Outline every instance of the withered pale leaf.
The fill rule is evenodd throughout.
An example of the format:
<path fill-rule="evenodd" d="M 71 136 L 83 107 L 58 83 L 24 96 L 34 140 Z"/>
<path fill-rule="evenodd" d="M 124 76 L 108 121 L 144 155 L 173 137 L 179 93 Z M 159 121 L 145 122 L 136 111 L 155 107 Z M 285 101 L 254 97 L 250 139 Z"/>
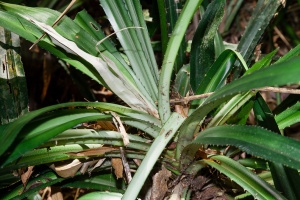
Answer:
<path fill-rule="evenodd" d="M 64 178 L 73 177 L 77 172 L 83 164 L 77 159 L 76 159 L 71 162 L 71 163 L 56 167 L 54 164 L 50 165 L 50 168 L 55 171 L 58 175 Z"/>
<path fill-rule="evenodd" d="M 112 112 L 110 112 L 112 115 L 113 116 L 113 120 L 118 129 L 118 130 L 121 134 L 123 141 L 124 145 L 126 146 L 130 143 L 128 134 L 127 133 L 120 118 L 116 113 Z"/>
<path fill-rule="evenodd" d="M 132 108 L 146 112 L 158 118 L 159 118 L 158 112 L 154 102 L 149 101 L 137 87 L 137 86 L 127 78 L 113 61 L 106 56 L 102 55 L 103 60 L 99 58 L 87 53 L 79 48 L 74 42 L 67 39 L 63 37 L 59 34 L 50 26 L 46 24 L 42 23 L 30 18 L 23 16 L 25 18 L 29 21 L 33 23 L 41 29 L 48 34 L 54 44 L 62 48 L 66 51 L 75 55 L 78 55 L 91 64 L 96 69 L 110 89 Z"/>
<path fill-rule="evenodd" d="M 97 160 L 93 160 L 93 161 L 84 162 L 82 168 L 81 166 L 80 172 L 81 174 L 85 174 L 85 173 L 88 169 L 89 167 L 94 166 L 97 162 Z"/>
<path fill-rule="evenodd" d="M 95 168 L 99 167 L 103 164 L 106 159 L 107 158 L 103 158 L 99 160 L 98 161 L 94 166 L 89 172 L 90 176 L 91 174 L 91 173 Z"/>

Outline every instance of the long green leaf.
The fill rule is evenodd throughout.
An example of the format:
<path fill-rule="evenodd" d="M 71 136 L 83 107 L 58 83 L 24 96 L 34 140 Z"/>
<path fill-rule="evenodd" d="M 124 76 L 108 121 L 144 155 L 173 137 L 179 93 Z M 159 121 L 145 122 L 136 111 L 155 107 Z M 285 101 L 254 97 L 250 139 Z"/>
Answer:
<path fill-rule="evenodd" d="M 136 199 L 136 198 L 140 191 L 143 185 L 139 183 L 144 183 L 154 166 L 166 146 L 176 133 L 182 122 L 186 119 L 177 113 L 173 113 L 169 119 L 165 124 L 161 130 L 160 134 L 159 135 L 154 141 L 142 162 L 134 176 L 127 189 L 122 199 L 127 200 Z"/>
<path fill-rule="evenodd" d="M 105 38 L 106 36 L 102 31 L 101 26 L 97 23 L 95 19 L 93 19 L 91 15 L 88 14 L 86 10 L 83 10 L 78 13 L 73 21 L 77 24 L 88 33 L 94 37 L 96 41 L 99 41 Z M 112 41 L 108 38 L 109 39 L 103 40 L 103 42 L 96 47 L 101 51 L 107 50 L 108 51 L 113 54 L 114 54 L 115 57 L 119 59 L 120 62 L 124 62 L 120 54 L 114 46 Z"/>
<path fill-rule="evenodd" d="M 141 83 L 132 70 L 127 64 L 120 53 L 114 46 L 110 40 L 108 38 L 104 39 L 106 36 L 102 31 L 101 26 L 84 10 L 77 14 L 74 20 L 75 24 L 76 23 L 87 32 L 91 35 L 98 41 L 103 41 L 99 44 L 97 42 L 98 46 L 94 48 L 98 48 L 101 53 L 105 56 L 110 58 L 115 57 L 115 60 L 116 58 L 118 62 L 114 62 L 118 65 L 117 66 L 128 79 L 130 81 L 135 84 L 138 88 L 149 101 L 153 101 L 152 100 L 150 96 L 144 88 Z"/>
<path fill-rule="evenodd" d="M 280 134 L 277 124 L 272 113 L 267 104 L 263 98 L 260 94 L 261 93 L 257 93 L 255 102 L 253 108 L 256 119 L 257 122 L 259 126 L 263 127 L 278 134 Z"/>
<path fill-rule="evenodd" d="M 244 74 L 244 76 L 249 74 L 262 68 L 269 66 L 271 63 L 272 59 L 278 51 L 280 49 L 276 49 L 274 50 L 270 53 L 265 56 L 260 60 L 253 64 Z"/>
<path fill-rule="evenodd" d="M 124 123 L 125 124 L 130 125 L 128 126 L 134 127 L 138 129 L 143 131 L 152 137 L 155 138 L 157 137 L 160 131 L 161 127 L 162 126 L 158 126 L 150 122 L 137 119 L 134 119 L 125 117 L 121 117 L 121 119 Z"/>
<path fill-rule="evenodd" d="M 300 44 L 298 45 L 283 56 L 275 62 L 277 63 L 277 64 L 281 62 L 283 62 L 292 58 L 295 57 L 299 56 L 300 52 Z"/>
<path fill-rule="evenodd" d="M 243 2 L 241 1 L 236 1 L 238 2 L 232 1 L 227 6 L 227 11 L 225 15 L 225 23 L 224 30 L 222 31 L 227 32 L 232 24 L 232 23 L 234 20 L 236 15 L 240 9 L 241 6 Z"/>
<path fill-rule="evenodd" d="M 183 6 L 183 2 L 179 1 L 169 0 L 165 0 L 164 3 L 165 3 L 164 8 L 166 9 L 162 12 L 166 13 L 166 20 L 168 35 L 170 37 L 172 33 L 177 21 L 180 14 Z M 185 54 L 186 44 L 187 44 L 185 40 L 182 40 L 176 59 L 176 61 L 174 65 L 174 70 L 176 74 L 179 70 L 180 70 L 184 63 L 186 59 L 186 52 Z M 164 26 L 166 25 L 161 25 Z"/>
<path fill-rule="evenodd" d="M 220 23 L 224 14 L 224 9 L 226 1 L 224 0 L 216 0 L 210 3 L 205 12 L 198 26 L 193 39 L 191 49 L 190 63 L 191 67 L 191 80 L 190 80 L 193 91 L 196 91 L 215 59 L 215 55 L 214 40 L 216 34 Z"/>
<path fill-rule="evenodd" d="M 62 108 L 67 108 L 70 106 L 88 107 L 88 106 L 96 108 L 103 112 L 106 111 L 112 111 L 125 116 L 131 117 L 134 119 L 143 120 L 155 125 L 160 126 L 160 121 L 152 116 L 149 115 L 143 112 L 134 110 L 127 107 L 106 103 L 87 102 L 72 102 L 68 103 L 60 104 L 44 108 L 28 113 L 22 117 L 11 123 L 5 126 L 0 126 L 1 133 L 0 139 L 3 143 L 2 147 L 0 150 L 0 155 L 2 155 L 9 147 L 23 128 L 27 124 L 32 120 L 37 117 L 42 115 L 45 113 Z"/>
<path fill-rule="evenodd" d="M 138 0 L 126 0 L 126 2 L 128 6 L 129 13 L 131 14 L 134 25 L 135 26 L 139 26 L 144 28 L 144 31 L 137 31 L 137 35 L 143 49 L 143 53 L 144 53 L 146 58 L 153 77 L 156 82 L 156 87 L 158 86 L 158 82 L 159 74 L 158 68 L 155 57 L 154 52 L 152 48 L 151 42 L 145 20 L 144 19 L 144 15 L 142 11 L 142 7 L 140 1 Z"/>
<path fill-rule="evenodd" d="M 239 94 L 229 100 L 229 102 L 224 105 L 220 109 L 210 122 L 206 128 L 219 125 L 223 124 L 231 117 L 236 113 L 238 109 L 248 102 L 248 100 L 255 96 L 256 92 L 247 92 L 244 94 Z M 253 72 L 265 67 L 269 66 L 273 56 L 276 54 L 277 50 L 278 49 L 276 49 L 257 62 L 249 69 L 245 72 L 244 76 L 253 73 Z M 219 60 L 219 57 L 216 62 L 214 64 Z M 223 52 L 224 54 L 227 50 Z M 210 70 L 214 69 L 212 67 Z M 244 116 L 247 117 L 249 116 Z"/>
<path fill-rule="evenodd" d="M 111 174 L 103 174 L 90 177 L 84 176 L 86 177 L 79 177 L 74 179 L 76 180 L 70 180 L 69 183 L 63 185 L 63 187 L 82 188 L 91 189 L 101 191 L 106 191 L 124 193 L 125 189 L 126 189 L 125 186 L 124 181 L 122 181 L 116 180 L 116 176 L 115 178 L 114 175 L 110 173 Z"/>
<path fill-rule="evenodd" d="M 294 187 L 294 183 L 296 183 L 300 184 L 299 180 L 300 177 L 297 170 L 288 168 L 283 166 L 283 164 L 275 162 L 272 162 L 268 165 L 270 165 L 270 169 L 272 174 L 274 184 L 277 190 L 283 193 L 287 198 L 292 200 L 292 199 L 296 200 L 300 197 L 299 194 L 298 189 Z M 280 131 L 272 113 L 267 104 L 260 94 L 258 93 L 256 97 L 256 100 L 253 108 L 255 116 L 259 125 L 280 135 Z"/>
<path fill-rule="evenodd" d="M 74 20 L 75 23 L 77 24 L 88 33 L 94 37 L 95 41 L 103 41 L 99 44 L 95 44 L 95 48 L 96 48 L 104 55 L 108 57 L 112 57 L 113 55 L 119 62 L 121 64 L 116 66 L 123 72 L 126 77 L 133 82 L 139 83 L 136 78 L 134 74 L 121 55 L 114 46 L 112 42 L 108 38 L 104 39 L 106 36 L 102 31 L 102 29 L 100 25 L 84 10 L 77 14 Z M 135 78 L 135 81 L 131 80 L 131 79 Z"/>
<path fill-rule="evenodd" d="M 158 106 L 159 114 L 161 120 L 163 124 L 167 121 L 171 114 L 170 105 L 170 99 L 169 94 L 170 88 L 170 84 L 172 73 L 178 50 L 179 50 L 181 42 L 184 38 L 185 32 L 194 13 L 198 8 L 202 2 L 202 0 L 187 0 L 174 28 L 173 32 L 168 44 L 165 56 L 163 61 L 161 73 L 159 80 Z"/>
<path fill-rule="evenodd" d="M 283 129 L 297 123 L 298 122 L 300 122 L 300 104 L 299 102 L 288 108 L 276 116 L 275 115 L 275 119 L 280 129 Z"/>
<path fill-rule="evenodd" d="M 75 157 L 69 155 L 69 153 L 79 152 L 81 151 L 99 148 L 100 148 L 104 145 L 98 144 L 70 144 L 72 145 L 57 146 L 53 146 L 49 148 L 47 147 L 33 150 L 26 153 L 19 159 L 9 164 L 4 167 L 3 168 L 1 173 L 11 173 L 11 170 L 16 170 L 24 167 L 40 165 L 44 164 L 48 164 L 56 162 L 74 159 Z M 98 157 L 104 157 L 104 155 L 99 153 Z M 79 158 L 79 155 L 78 157 L 75 158 Z"/>
<path fill-rule="evenodd" d="M 295 58 L 288 61 L 273 65 L 269 67 L 261 69 L 239 79 L 234 81 L 218 90 L 205 101 L 205 103 L 194 111 L 183 124 L 180 130 L 177 148 L 176 150 L 177 152 L 176 157 L 179 158 L 181 153 L 182 149 L 193 140 L 193 136 L 197 133 L 199 129 L 198 125 L 201 120 L 211 111 L 218 106 L 231 98 L 235 95 L 242 92 L 248 91 L 252 89 L 268 86 L 275 86 L 294 83 L 297 83 L 300 79 L 298 75 L 300 73 L 300 69 L 298 66 L 300 63 L 300 58 Z"/>
<path fill-rule="evenodd" d="M 264 200 L 281 200 L 286 199 L 285 197 L 281 195 L 278 191 L 269 184 L 248 169 L 244 167 L 237 162 L 227 157 L 217 155 L 219 156 L 212 156 L 211 159 L 205 159 L 204 162 L 215 168 L 224 174 L 244 188 L 244 189 L 252 194 L 255 199 Z"/>
<path fill-rule="evenodd" d="M 225 124 L 226 121 L 231 117 L 238 112 L 238 110 L 250 100 L 256 93 L 257 92 L 247 92 L 243 94 L 239 94 L 235 96 L 231 99 L 224 105 L 222 107 L 216 114 L 207 126 L 207 128 L 211 127 Z"/>
<path fill-rule="evenodd" d="M 281 5 L 281 1 L 277 0 L 259 0 L 252 15 L 250 22 L 249 22 L 245 31 L 237 48 L 237 51 L 241 52 L 246 62 L 249 63 L 251 62 L 251 57 L 256 46 L 261 38 L 261 37 L 265 31 L 266 28 L 275 14 L 277 10 Z M 243 72 L 243 68 L 239 67 L 235 70 L 236 76 L 237 78 L 242 70 Z"/>
<path fill-rule="evenodd" d="M 226 65 L 230 62 L 233 63 L 236 59 L 236 55 L 234 51 L 228 49 L 221 53 L 221 54 L 208 70 L 206 74 L 202 79 L 202 81 L 196 92 L 196 94 L 201 94 L 215 91 L 216 89 L 220 87 L 224 84 L 228 74 L 231 71 L 232 65 L 230 66 Z M 191 103 L 194 105 L 198 105 L 205 100 L 198 100 Z"/>
<path fill-rule="evenodd" d="M 194 158 L 194 154 L 202 144 L 223 145 L 229 145 L 237 147 L 242 150 L 250 154 L 267 160 L 285 165 L 296 169 L 300 169 L 300 160 L 299 156 L 300 150 L 300 142 L 294 140 L 289 138 L 284 137 L 273 132 L 266 130 L 260 127 L 250 126 L 245 126 L 238 125 L 234 126 L 223 126 L 213 127 L 205 130 L 198 135 L 192 143 L 185 148 L 181 158 L 184 160 L 184 165 Z"/>
<path fill-rule="evenodd" d="M 78 200 L 89 200 L 93 199 L 104 200 L 121 200 L 122 196 L 123 195 L 119 193 L 109 192 L 91 192 L 93 193 L 89 193 L 79 198 Z"/>
<path fill-rule="evenodd" d="M 71 129 L 65 131 L 42 145 L 44 147 L 52 147 L 57 145 L 84 144 L 99 144 L 117 146 L 124 146 L 123 140 L 121 135 L 119 132 L 111 131 L 97 131 L 90 129 Z M 136 149 L 139 150 L 146 151 L 149 149 L 150 145 L 147 140 L 138 136 L 130 134 L 128 134 L 129 139 L 130 143 L 125 147 L 132 149 Z"/>
<path fill-rule="evenodd" d="M 244 166 L 249 168 L 256 169 L 260 169 L 267 170 L 269 169 L 267 161 L 264 160 L 259 158 L 243 158 L 245 159 L 240 159 L 236 161 L 238 162 Z"/>
<path fill-rule="evenodd" d="M 210 127 L 219 125 L 223 124 L 231 117 L 236 113 L 238 109 L 239 109 L 245 104 L 249 101 L 248 100 L 255 96 L 256 92 L 247 92 L 244 94 L 239 94 L 229 100 L 229 102 L 224 105 L 217 113 L 210 122 L 207 128 Z M 269 66 L 273 56 L 276 54 L 277 50 L 278 49 L 276 49 L 254 64 L 251 68 L 247 70 L 244 76 L 254 72 L 255 71 L 261 69 L 261 68 Z M 244 118 L 248 118 L 248 114 L 247 116 L 241 117 Z M 248 110 L 247 114 L 251 111 L 247 109 L 245 110 Z M 241 112 L 238 113 L 241 114 Z"/>
<path fill-rule="evenodd" d="M 25 126 L 21 133 L 21 138 L 17 138 L 17 144 L 11 147 L 11 151 L 9 155 L 5 161 L 2 166 L 7 164 L 18 158 L 22 155 L 28 151 L 33 149 L 64 131 L 77 125 L 77 124 L 89 121 L 94 121 L 100 119 L 104 117 L 107 118 L 107 117 L 102 115 L 99 111 L 93 110 L 87 109 L 89 110 L 64 110 L 55 112 L 45 119 L 31 125 Z"/>
<path fill-rule="evenodd" d="M 117 31 L 117 35 L 131 64 L 132 68 L 136 75 L 140 80 L 142 84 L 145 89 L 150 95 L 153 101 L 157 101 L 157 95 L 158 69 L 154 58 L 154 54 L 151 46 L 149 36 L 145 33 L 148 33 L 146 25 L 143 18 L 141 7 L 136 0 L 132 1 L 100 0 L 102 6 L 115 31 Z M 128 27 L 136 27 L 135 29 L 131 28 L 120 32 L 119 30 Z"/>
<path fill-rule="evenodd" d="M 168 32 L 167 19 L 167 15 L 166 11 L 165 2 L 163 1 L 158 0 L 157 2 L 159 14 L 160 25 L 161 33 L 161 43 L 163 56 L 165 53 L 167 48 L 168 40 Z"/>

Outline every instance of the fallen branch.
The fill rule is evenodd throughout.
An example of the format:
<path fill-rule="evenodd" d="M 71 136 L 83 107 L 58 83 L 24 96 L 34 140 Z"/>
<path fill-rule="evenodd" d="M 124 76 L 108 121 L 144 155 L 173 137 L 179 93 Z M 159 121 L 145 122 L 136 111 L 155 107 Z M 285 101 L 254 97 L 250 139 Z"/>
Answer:
<path fill-rule="evenodd" d="M 265 88 L 254 89 L 254 91 L 266 91 L 278 93 L 298 94 L 300 94 L 300 89 L 291 89 L 287 88 L 269 87 L 263 87 Z M 211 93 L 206 93 L 198 95 L 196 95 L 185 97 L 178 99 L 172 99 L 171 98 L 170 103 L 183 103 L 187 104 L 189 102 L 194 100 L 206 98 L 213 94 L 215 92 L 209 92 Z"/>

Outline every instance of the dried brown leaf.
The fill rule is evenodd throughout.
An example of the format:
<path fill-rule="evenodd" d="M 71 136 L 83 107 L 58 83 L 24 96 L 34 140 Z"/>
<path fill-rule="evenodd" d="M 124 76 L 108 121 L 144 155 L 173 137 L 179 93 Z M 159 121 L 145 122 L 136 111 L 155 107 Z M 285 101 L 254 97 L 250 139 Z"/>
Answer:
<path fill-rule="evenodd" d="M 184 117 L 187 117 L 188 115 L 188 107 L 180 105 L 175 105 L 175 111 L 180 114 Z"/>
<path fill-rule="evenodd" d="M 118 149 L 114 148 L 108 147 L 98 147 L 100 148 L 95 148 L 82 151 L 81 151 L 74 153 L 67 153 L 71 156 L 85 157 L 92 156 L 99 156 L 103 155 L 107 152 L 113 151 Z"/>
<path fill-rule="evenodd" d="M 111 159 L 112 165 L 113 169 L 114 167 L 114 172 L 117 178 L 117 179 L 122 178 L 123 178 L 123 167 L 122 160 L 119 158 L 113 158 Z"/>
<path fill-rule="evenodd" d="M 98 125 L 102 128 L 100 129 L 106 130 L 110 130 L 117 131 L 117 129 L 113 124 L 112 122 L 106 121 L 97 121 L 97 125 Z"/>
<path fill-rule="evenodd" d="M 161 200 L 163 199 L 165 195 L 168 190 L 167 183 L 172 174 L 170 174 L 172 173 L 168 170 L 163 166 L 162 165 L 162 169 L 157 173 L 153 176 L 153 184 L 151 194 L 151 200 Z"/>
<path fill-rule="evenodd" d="M 51 199 L 54 200 L 64 200 L 62 192 L 60 188 L 58 187 L 51 187 Z"/>
<path fill-rule="evenodd" d="M 21 175 L 21 180 L 23 184 L 24 188 L 26 188 L 27 183 L 31 175 L 32 175 L 34 166 L 29 166 L 26 172 L 22 174 Z"/>
<path fill-rule="evenodd" d="M 124 147 L 120 147 L 120 150 L 122 162 L 124 169 L 125 174 L 127 182 L 128 183 L 130 183 L 132 179 L 131 171 L 130 168 L 129 164 L 125 155 L 126 154 L 124 149 L 122 148 Z"/>

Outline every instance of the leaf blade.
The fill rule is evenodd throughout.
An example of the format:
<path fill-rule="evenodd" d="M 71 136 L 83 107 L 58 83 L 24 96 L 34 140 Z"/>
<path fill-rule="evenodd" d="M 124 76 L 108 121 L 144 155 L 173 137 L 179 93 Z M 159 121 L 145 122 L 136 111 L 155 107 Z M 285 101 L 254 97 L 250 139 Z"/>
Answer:
<path fill-rule="evenodd" d="M 212 156 L 211 158 L 212 160 L 205 159 L 204 162 L 205 162 L 218 170 L 226 175 L 231 179 L 233 180 L 253 195 L 255 199 L 287 199 L 283 196 L 277 191 L 269 184 L 259 177 L 246 168 L 241 165 L 237 162 L 227 157 L 217 155 L 219 156 Z M 214 162 L 213 160 L 219 161 L 219 163 Z"/>
<path fill-rule="evenodd" d="M 185 148 L 183 158 L 189 155 L 189 160 L 194 156 L 193 151 L 202 144 L 223 145 L 230 145 L 235 146 L 248 153 L 273 162 L 280 163 L 286 166 L 296 169 L 300 169 L 300 158 L 297 156 L 300 152 L 300 142 L 282 136 L 270 131 L 264 129 L 260 127 L 235 125 L 237 126 L 223 126 L 213 127 L 205 130 L 198 135 L 192 143 Z"/>
<path fill-rule="evenodd" d="M 209 4 L 198 26 L 193 39 L 191 49 L 190 63 L 191 69 L 191 75 L 190 80 L 193 91 L 196 91 L 215 59 L 215 54 L 214 39 L 220 23 L 224 14 L 225 0 L 216 0 Z"/>
<path fill-rule="evenodd" d="M 225 101 L 229 100 L 231 98 L 236 94 L 248 91 L 252 89 L 268 86 L 275 86 L 294 83 L 297 83 L 300 79 L 298 76 L 300 70 L 297 66 L 300 62 L 300 58 L 294 58 L 282 63 L 276 64 L 266 68 L 261 69 L 241 78 L 234 81 L 216 91 L 214 94 L 207 98 L 207 100 L 189 116 L 182 126 L 180 130 L 178 144 L 176 150 L 176 157 L 179 158 L 183 148 L 193 140 L 193 135 L 197 133 L 199 129 L 198 125 L 201 120 L 211 111 Z"/>

